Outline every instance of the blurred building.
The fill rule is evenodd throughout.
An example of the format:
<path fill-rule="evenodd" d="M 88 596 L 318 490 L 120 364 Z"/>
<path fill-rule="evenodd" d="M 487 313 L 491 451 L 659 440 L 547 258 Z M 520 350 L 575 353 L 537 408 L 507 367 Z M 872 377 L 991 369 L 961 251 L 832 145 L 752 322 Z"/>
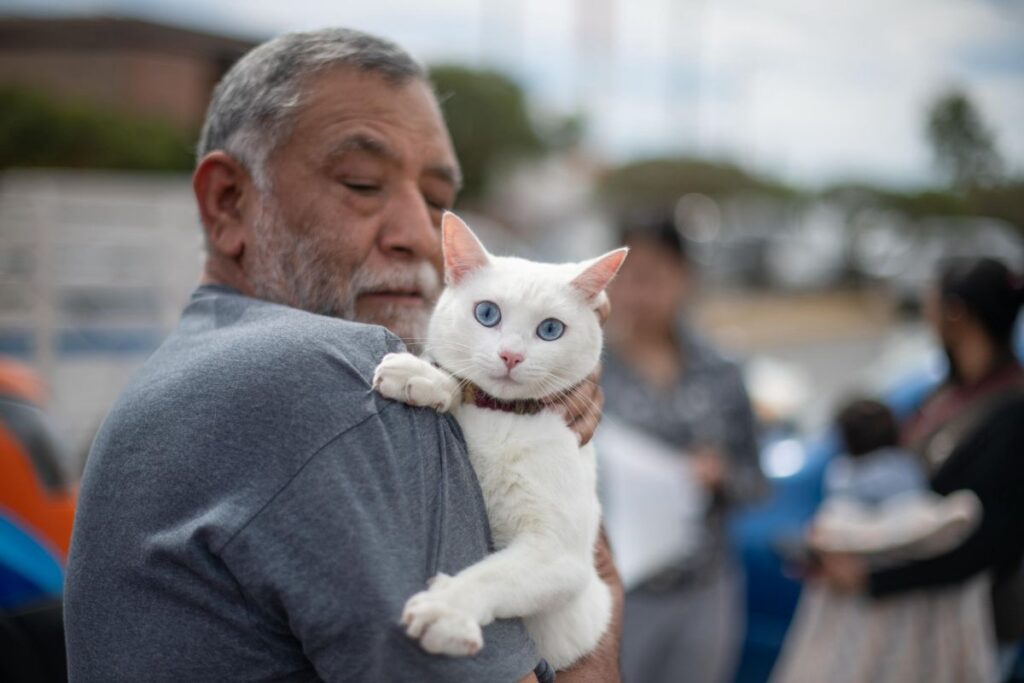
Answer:
<path fill-rule="evenodd" d="M 197 283 L 201 262 L 201 236 L 187 175 L 177 173 L 33 170 L 13 169 L 0 173 L 0 354 L 22 359 L 39 371 L 48 390 L 48 407 L 71 444 L 71 471 L 79 467 L 92 435 L 124 384 L 175 324 L 189 292 Z M 133 19 L 109 17 L 48 18 L 0 17 L 0 85 L 25 86 L 59 101 L 79 102 L 141 120 L 164 121 L 190 138 L 201 125 L 213 87 L 231 65 L 257 43 L 251 41 Z"/>
<path fill-rule="evenodd" d="M 78 99 L 108 108 L 167 121 L 188 131 L 200 126 L 213 87 L 227 69 L 257 43 L 188 29 L 124 18 L 98 17 L 91 18 L 0 18 L 0 84 L 15 84 L 30 87 L 63 100 Z"/>
<path fill-rule="evenodd" d="M 72 445 L 72 472 L 79 466 L 93 433 L 129 377 L 174 326 L 191 289 L 197 284 L 201 263 L 201 233 L 187 176 L 172 174 L 114 173 L 46 170 L 10 170 L 0 175 L 0 354 L 27 361 L 40 373 L 48 390 L 48 408 Z"/>

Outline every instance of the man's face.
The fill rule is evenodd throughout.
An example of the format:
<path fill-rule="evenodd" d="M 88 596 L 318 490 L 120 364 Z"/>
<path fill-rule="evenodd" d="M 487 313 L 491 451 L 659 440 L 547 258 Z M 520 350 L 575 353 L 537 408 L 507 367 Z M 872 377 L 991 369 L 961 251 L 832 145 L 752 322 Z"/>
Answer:
<path fill-rule="evenodd" d="M 259 297 L 318 313 L 386 326 L 409 342 L 422 337 L 441 284 L 440 222 L 443 211 L 452 206 L 456 194 L 458 170 L 452 146 L 431 91 L 419 79 L 395 86 L 378 75 L 341 67 L 316 75 L 305 84 L 301 106 L 288 137 L 268 157 L 266 171 L 269 186 L 249 220 L 253 233 L 242 262 L 246 277 Z"/>

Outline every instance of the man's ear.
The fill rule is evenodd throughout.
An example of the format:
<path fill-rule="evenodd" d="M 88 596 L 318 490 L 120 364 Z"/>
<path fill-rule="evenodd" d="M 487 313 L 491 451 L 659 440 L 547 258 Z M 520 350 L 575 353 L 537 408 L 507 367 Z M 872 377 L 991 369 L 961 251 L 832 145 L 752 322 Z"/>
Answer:
<path fill-rule="evenodd" d="M 219 150 L 207 154 L 198 164 L 192 178 L 193 190 L 209 248 L 218 255 L 234 260 L 239 258 L 244 250 L 246 239 L 243 203 L 255 189 L 250 174 L 238 161 L 225 152 Z"/>

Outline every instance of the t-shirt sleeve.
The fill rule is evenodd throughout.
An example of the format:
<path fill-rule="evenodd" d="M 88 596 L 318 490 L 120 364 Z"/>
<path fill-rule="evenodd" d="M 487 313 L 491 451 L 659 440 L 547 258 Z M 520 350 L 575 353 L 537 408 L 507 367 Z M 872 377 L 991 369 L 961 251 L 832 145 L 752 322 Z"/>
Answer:
<path fill-rule="evenodd" d="M 442 514 L 451 481 L 443 475 L 444 449 L 421 434 L 392 439 L 376 415 L 334 439 L 313 455 L 287 485 L 228 542 L 220 554 L 244 594 L 254 621 L 268 631 L 268 638 L 297 638 L 305 656 L 325 681 L 439 681 L 518 680 L 538 662 L 520 621 L 498 621 L 484 629 L 485 647 L 476 657 L 458 659 L 428 655 L 406 635 L 398 622 L 406 599 L 425 587 L 426 579 L 437 571 L 437 558 L 446 528 Z"/>

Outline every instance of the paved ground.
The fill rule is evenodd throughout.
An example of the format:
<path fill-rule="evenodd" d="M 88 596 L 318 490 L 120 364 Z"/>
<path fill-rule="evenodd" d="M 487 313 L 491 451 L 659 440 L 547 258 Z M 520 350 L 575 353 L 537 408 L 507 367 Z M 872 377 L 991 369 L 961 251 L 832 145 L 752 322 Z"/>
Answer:
<path fill-rule="evenodd" d="M 724 294 L 706 298 L 697 311 L 698 324 L 723 347 L 749 360 L 770 360 L 780 362 L 802 377 L 808 386 L 807 396 L 801 409 L 801 424 L 808 427 L 820 426 L 844 397 L 854 393 L 875 393 L 890 379 L 924 359 L 932 345 L 927 329 L 920 320 L 899 319 L 883 291 L 840 291 L 821 293 L 782 294 L 778 293 Z"/>

